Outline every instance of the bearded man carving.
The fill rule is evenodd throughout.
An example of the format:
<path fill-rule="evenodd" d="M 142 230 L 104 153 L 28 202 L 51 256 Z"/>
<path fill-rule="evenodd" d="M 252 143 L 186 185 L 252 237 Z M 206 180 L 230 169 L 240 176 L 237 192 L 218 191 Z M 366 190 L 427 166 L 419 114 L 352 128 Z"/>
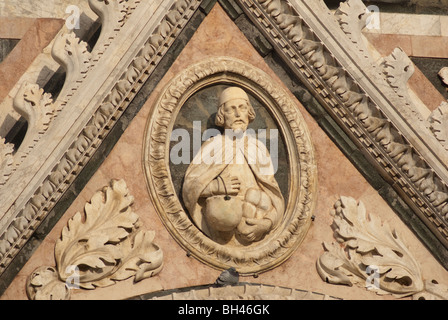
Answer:
<path fill-rule="evenodd" d="M 221 244 L 229 243 L 246 246 L 261 240 L 278 227 L 285 210 L 283 197 L 274 175 L 274 169 L 272 161 L 266 146 L 254 136 L 247 134 L 248 125 L 255 119 L 255 112 L 245 91 L 237 87 L 231 87 L 224 90 L 221 94 L 215 124 L 224 128 L 224 133 L 211 138 L 204 143 L 190 165 L 185 175 L 182 193 L 184 203 L 193 221 L 199 229 L 212 239 Z"/>

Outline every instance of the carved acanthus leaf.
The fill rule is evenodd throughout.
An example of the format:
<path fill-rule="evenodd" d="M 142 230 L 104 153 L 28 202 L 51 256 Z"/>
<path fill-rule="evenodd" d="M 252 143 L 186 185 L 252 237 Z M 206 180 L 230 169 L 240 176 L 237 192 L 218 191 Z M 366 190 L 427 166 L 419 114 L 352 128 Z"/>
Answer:
<path fill-rule="evenodd" d="M 134 283 L 157 274 L 163 267 L 163 254 L 160 248 L 153 243 L 154 232 L 141 230 L 141 226 L 138 215 L 132 211 L 133 198 L 129 193 L 124 180 L 113 180 L 111 185 L 98 192 L 92 197 L 91 202 L 85 205 L 85 218 L 78 211 L 69 221 L 67 226 L 63 228 L 60 239 L 56 242 L 55 251 L 56 269 L 49 275 L 49 268 L 36 270 L 30 277 L 28 290 L 30 298 L 47 297 L 53 293 L 44 285 L 38 287 L 39 279 L 58 278 L 63 284 L 74 279 L 73 274 L 76 274 L 76 285 L 84 289 L 91 289 L 112 285 L 118 281 L 134 277 Z M 58 290 L 54 294 L 54 296 L 62 297 L 60 286 L 55 284 L 53 280 L 44 281 Z"/>
<path fill-rule="evenodd" d="M 23 141 L 18 150 L 15 161 L 16 165 L 20 164 L 23 159 L 30 151 L 41 137 L 48 129 L 57 112 L 55 104 L 54 104 L 50 94 L 46 93 L 36 84 L 25 83 L 23 83 L 15 97 L 13 102 L 14 110 L 18 112 L 21 116 L 27 120 L 28 124 L 27 132 Z"/>
<path fill-rule="evenodd" d="M 335 203 L 334 218 L 335 239 L 340 243 L 336 244 L 324 243 L 325 253 L 317 260 L 317 270 L 323 280 L 333 284 L 342 284 L 351 286 L 355 284 L 369 289 L 379 294 L 392 294 L 398 297 L 414 296 L 419 297 L 423 295 L 427 298 L 436 298 L 434 293 L 440 294 L 438 298 L 448 299 L 448 295 L 440 295 L 442 287 L 437 291 L 433 288 L 426 288 L 419 265 L 408 249 L 400 239 L 396 231 L 391 229 L 388 224 L 380 221 L 377 217 L 367 214 L 364 205 L 352 198 L 342 197 Z"/>

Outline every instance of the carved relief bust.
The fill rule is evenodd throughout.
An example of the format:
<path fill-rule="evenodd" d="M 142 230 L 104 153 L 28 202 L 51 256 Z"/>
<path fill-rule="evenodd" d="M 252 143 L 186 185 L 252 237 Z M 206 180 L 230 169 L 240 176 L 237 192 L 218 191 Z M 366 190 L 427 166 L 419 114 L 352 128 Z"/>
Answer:
<path fill-rule="evenodd" d="M 284 199 L 274 175 L 274 168 L 268 150 L 262 142 L 246 132 L 249 123 L 253 121 L 256 115 L 254 110 L 245 91 L 237 87 L 230 87 L 221 92 L 215 124 L 224 128 L 224 132 L 207 140 L 195 157 L 186 172 L 182 195 L 186 206 L 195 224 L 208 236 L 219 243 L 230 243 L 238 245 L 247 245 L 262 240 L 268 233 L 276 228 L 284 213 Z"/>
<path fill-rule="evenodd" d="M 315 205 L 317 174 L 313 148 L 308 130 L 295 102 L 264 72 L 243 61 L 227 57 L 216 57 L 190 66 L 173 78 L 162 91 L 147 122 L 143 161 L 148 189 L 158 214 L 167 229 L 182 248 L 199 260 L 217 269 L 235 267 L 240 274 L 255 274 L 269 270 L 284 262 L 302 242 L 309 228 Z M 279 144 L 273 148 L 275 140 Z"/>

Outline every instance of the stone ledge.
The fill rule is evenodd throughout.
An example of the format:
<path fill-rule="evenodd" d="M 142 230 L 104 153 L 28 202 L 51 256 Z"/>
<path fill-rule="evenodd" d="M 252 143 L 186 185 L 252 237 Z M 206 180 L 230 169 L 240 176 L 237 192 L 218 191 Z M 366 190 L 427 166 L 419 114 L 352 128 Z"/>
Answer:
<path fill-rule="evenodd" d="M 128 300 L 254 300 L 331 300 L 340 300 L 342 299 L 321 293 L 297 289 L 268 285 L 252 283 L 241 283 L 236 285 L 220 287 L 215 285 L 210 285 L 198 286 L 155 292 L 137 296 Z"/>

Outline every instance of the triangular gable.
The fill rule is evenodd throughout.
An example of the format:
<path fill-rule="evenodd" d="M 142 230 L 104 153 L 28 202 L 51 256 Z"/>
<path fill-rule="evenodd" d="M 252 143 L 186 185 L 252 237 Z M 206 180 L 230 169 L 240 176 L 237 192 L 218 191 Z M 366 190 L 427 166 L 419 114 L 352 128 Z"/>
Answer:
<path fill-rule="evenodd" d="M 411 229 L 419 230 L 422 241 L 431 248 L 432 253 L 444 264 L 445 249 L 437 243 L 444 244 L 444 219 L 438 210 L 444 209 L 443 202 L 433 203 L 443 199 L 443 180 L 438 180 L 434 195 L 441 196 L 434 200 L 423 192 L 414 184 L 423 182 L 405 176 L 408 170 L 402 171 L 403 164 L 399 161 L 400 157 L 388 157 L 375 140 L 366 143 L 371 137 L 369 130 L 362 129 L 363 121 L 357 122 L 357 117 L 343 118 L 349 114 L 350 107 L 346 103 L 357 103 L 361 101 L 360 92 L 355 92 L 352 97 L 346 96 L 348 81 L 352 90 L 369 89 L 368 94 L 378 99 L 371 102 L 387 103 L 392 99 L 403 102 L 403 98 L 393 98 L 393 94 L 397 94 L 385 81 L 382 85 L 385 93 L 377 92 L 375 86 L 369 86 L 361 75 L 351 79 L 351 74 L 359 74 L 361 66 L 366 68 L 362 72 L 375 72 L 374 67 L 365 57 L 360 58 L 357 52 L 348 52 L 340 49 L 344 43 L 349 43 L 347 38 L 340 38 L 339 46 L 333 35 L 323 36 L 327 30 L 320 30 L 316 14 L 311 14 L 311 7 L 315 6 L 316 12 L 323 9 L 320 4 L 308 4 L 292 1 L 286 12 L 280 2 L 272 1 L 261 2 L 241 1 L 237 7 L 226 4 L 231 17 L 239 8 L 244 10 L 248 18 L 252 20 L 264 36 L 258 39 L 264 46 L 259 45 L 260 52 L 267 48 L 264 40 L 268 40 L 287 66 L 288 73 L 292 80 L 297 82 L 296 77 L 314 94 L 321 106 L 308 98 L 311 114 L 316 115 L 319 125 L 327 130 L 347 155 L 361 170 L 377 191 L 386 198 L 398 191 L 400 197 L 395 195 L 390 199 L 393 204 L 399 197 L 405 201 L 394 207 L 410 225 Z M 87 67 L 84 72 L 78 67 L 73 71 L 76 86 L 56 101 L 56 112 L 60 112 L 63 119 L 63 107 L 67 108 L 72 102 L 85 103 L 86 110 L 80 118 L 85 117 L 77 126 L 78 135 L 68 135 L 73 137 L 78 136 L 80 140 L 71 142 L 62 140 L 63 144 L 70 147 L 66 150 L 55 145 L 53 150 L 65 155 L 57 161 L 56 168 L 61 168 L 63 175 L 57 177 L 60 186 L 54 194 L 56 171 L 49 170 L 52 166 L 43 162 L 44 166 L 38 172 L 40 176 L 35 175 L 31 181 L 43 181 L 40 188 L 33 193 L 31 189 L 25 192 L 19 191 L 21 201 L 25 204 L 25 210 L 9 211 L 4 215 L 11 223 L 8 227 L 5 223 L 2 247 L 4 251 L 2 265 L 5 270 L 19 250 L 27 241 L 32 234 L 29 230 L 34 230 L 52 209 L 57 208 L 60 200 L 73 198 L 69 194 L 63 195 L 68 190 L 78 191 L 91 174 L 84 176 L 81 170 L 86 166 L 94 171 L 102 159 L 95 164 L 87 164 L 92 157 L 103 158 L 121 133 L 122 128 L 113 127 L 117 122 L 127 126 L 128 120 L 122 118 L 127 108 L 131 105 L 131 117 L 142 107 L 144 98 L 152 91 L 155 85 L 144 79 L 159 79 L 172 62 L 173 56 L 165 55 L 175 38 L 188 39 L 188 35 L 179 36 L 181 28 L 186 25 L 185 34 L 196 28 L 203 16 L 202 11 L 197 11 L 199 6 L 207 13 L 211 5 L 193 1 L 186 1 L 169 6 L 160 5 L 153 16 L 151 22 L 144 25 L 146 31 L 125 42 L 126 52 L 109 40 L 122 35 L 113 27 L 105 29 L 114 37 L 100 39 L 100 48 L 85 60 Z M 292 21 L 302 20 L 302 26 L 312 24 L 325 42 L 317 42 L 314 34 L 306 41 L 311 51 L 303 52 L 287 42 L 292 39 L 282 32 L 294 30 L 294 23 L 285 27 L 285 20 L 281 20 L 283 14 Z M 331 61 L 351 61 L 348 66 L 334 65 L 333 76 L 344 74 L 343 81 L 336 86 L 337 79 L 333 82 L 333 86 L 322 88 L 325 84 L 321 79 L 327 75 L 312 70 L 313 66 L 321 69 L 323 61 L 311 53 L 327 49 L 326 44 L 330 47 L 334 55 Z M 434 164 L 441 176 L 445 169 L 437 161 L 443 154 L 434 155 L 434 149 L 441 150 L 434 137 L 430 138 L 432 145 L 422 144 L 417 135 L 412 145 L 406 141 L 404 148 L 410 152 L 417 152 L 430 150 L 428 159 L 422 156 L 424 170 L 433 172 L 430 165 Z M 414 129 L 393 109 L 378 112 L 382 116 L 389 116 L 394 119 L 385 122 L 399 125 L 397 132 L 408 132 L 411 136 L 415 135 Z M 89 78 L 95 68 L 108 70 L 102 78 L 105 84 L 92 92 L 91 100 L 78 98 L 77 93 L 90 88 L 99 79 Z M 130 10 L 129 19 L 124 23 L 119 18 L 108 23 L 118 23 L 121 28 L 136 29 L 135 21 L 141 21 L 134 14 L 142 16 L 144 12 L 134 13 Z M 30 218 L 33 212 L 40 216 L 32 217 L 34 222 L 29 227 L 22 218 L 25 211 Z M 105 54 L 108 50 L 124 53 L 123 59 L 109 57 Z M 423 222 L 423 225 L 409 209 L 412 207 Z M 23 157 L 25 163 L 31 161 L 32 153 Z M 80 185 L 71 185 L 79 174 Z M 103 128 L 100 133 L 94 128 L 100 124 Z M 6 184 L 14 182 L 14 172 Z M 108 95 L 106 88 L 111 88 L 115 81 L 115 86 Z M 169 52 L 177 54 L 180 49 L 174 48 Z M 149 66 L 143 72 L 142 67 L 149 61 Z M 106 57 L 108 63 L 97 63 Z M 179 22 L 178 30 L 174 27 L 173 22 Z M 104 97 L 102 105 L 96 105 L 101 101 L 100 97 Z M 440 175 L 430 175 L 434 179 L 438 179 Z M 168 7 L 170 8 L 164 16 L 164 9 Z M 162 74 L 152 73 L 160 69 Z M 402 185 L 392 182 L 397 179 Z M 433 215 L 428 214 L 428 210 L 433 210 Z M 125 71 L 121 76 L 117 70 Z M 162 69 L 155 67 L 166 64 Z M 89 121 L 89 115 L 96 111 Z M 368 168 L 373 164 L 376 170 Z M 136 1 L 134 5 L 144 5 Z M 269 23 L 271 29 L 265 29 Z M 375 110 L 381 110 L 382 104 Z M 79 59 L 86 52 L 81 52 Z M 59 158 L 53 153 L 51 157 Z M 301 16 L 293 16 L 299 12 Z M 401 167 L 397 167 L 397 163 L 401 163 Z M 110 69 L 116 64 L 115 70 Z M 117 133 L 110 135 L 112 130 Z M 298 44 L 301 39 L 295 39 Z M 355 130 L 355 125 L 361 129 Z M 412 197 L 409 190 L 413 190 Z M 349 58 L 341 60 L 344 56 Z M 369 74 L 373 80 L 374 75 Z"/>

